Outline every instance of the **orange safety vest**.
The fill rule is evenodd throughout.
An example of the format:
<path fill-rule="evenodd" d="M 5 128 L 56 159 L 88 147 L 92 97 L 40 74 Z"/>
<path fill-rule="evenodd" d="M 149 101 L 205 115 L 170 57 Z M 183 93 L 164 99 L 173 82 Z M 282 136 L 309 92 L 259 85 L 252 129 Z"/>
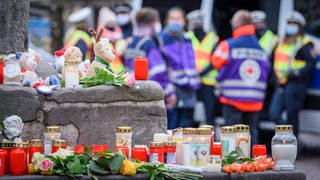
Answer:
<path fill-rule="evenodd" d="M 305 60 L 298 59 L 294 59 L 297 53 L 302 47 L 311 42 L 311 38 L 305 36 L 301 38 L 298 38 L 297 42 L 294 44 L 288 44 L 284 42 L 280 43 L 276 49 L 275 51 L 274 58 L 274 70 L 277 78 L 280 84 L 284 84 L 287 82 L 290 69 L 291 70 L 298 70 L 303 68 L 307 65 L 306 64 Z"/>

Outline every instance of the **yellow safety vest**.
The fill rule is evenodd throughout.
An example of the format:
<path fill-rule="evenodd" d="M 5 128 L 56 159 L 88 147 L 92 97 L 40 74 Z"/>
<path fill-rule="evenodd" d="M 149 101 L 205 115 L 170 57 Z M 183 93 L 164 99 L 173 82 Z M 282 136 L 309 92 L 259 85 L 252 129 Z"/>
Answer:
<path fill-rule="evenodd" d="M 294 44 L 288 44 L 284 42 L 280 43 L 276 49 L 275 51 L 274 58 L 274 70 L 277 78 L 281 85 L 286 83 L 288 79 L 288 75 L 290 70 L 298 70 L 304 68 L 306 65 L 306 61 L 301 59 L 295 59 L 295 57 L 297 53 L 302 47 L 311 42 L 311 38 L 305 36 L 305 37 L 301 38 Z"/>
<path fill-rule="evenodd" d="M 121 58 L 117 53 L 116 50 L 116 45 L 113 45 L 110 41 L 107 46 L 108 48 L 113 50 L 114 51 L 116 55 L 115 58 L 112 63 L 110 63 L 111 66 L 114 72 L 117 73 L 123 72 L 125 70 L 122 59 Z M 116 44 L 121 43 L 123 43 L 123 40 L 120 40 L 116 41 Z"/>
<path fill-rule="evenodd" d="M 192 31 L 189 31 L 188 34 L 189 38 L 191 39 L 193 48 L 195 52 L 196 67 L 198 72 L 200 73 L 201 72 L 210 65 L 211 61 L 211 57 L 212 51 L 219 39 L 217 35 L 213 32 L 209 32 L 204 38 L 201 42 L 200 42 Z M 201 77 L 201 79 L 202 84 L 204 84 L 210 86 L 214 86 L 216 83 L 216 79 L 218 75 L 218 71 L 214 69 L 210 71 L 205 75 Z"/>
<path fill-rule="evenodd" d="M 93 40 L 90 35 L 86 32 L 82 30 L 75 30 L 72 34 L 69 41 L 65 46 L 65 48 L 67 48 L 71 46 L 75 46 L 80 39 L 84 41 L 86 44 L 87 48 L 86 55 L 86 59 L 90 59 L 91 53 L 93 42 Z"/>
<path fill-rule="evenodd" d="M 275 35 L 272 31 L 268 30 L 267 30 L 259 40 L 259 43 L 261 47 L 262 47 L 264 51 L 266 51 L 269 56 L 272 52 L 272 51 L 275 47 L 277 43 L 278 39 L 277 35 Z"/>

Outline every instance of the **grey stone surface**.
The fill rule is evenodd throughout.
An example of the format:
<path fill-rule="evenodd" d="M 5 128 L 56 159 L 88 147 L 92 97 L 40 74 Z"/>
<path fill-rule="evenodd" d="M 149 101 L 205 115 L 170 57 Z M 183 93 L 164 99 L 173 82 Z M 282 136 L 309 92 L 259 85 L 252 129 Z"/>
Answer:
<path fill-rule="evenodd" d="M 17 51 L 26 51 L 28 47 L 28 24 L 29 14 L 30 0 L 1 0 L 0 7 L 0 23 L 1 27 L 0 36 L 1 41 L 0 42 L 0 54 L 5 54 L 14 53 Z"/>
<path fill-rule="evenodd" d="M 23 87 L 16 87 L 4 85 L 0 86 L 0 115 L 9 115 L 16 114 L 22 117 L 25 122 L 25 128 L 23 136 L 28 139 L 41 137 L 44 127 L 51 125 L 60 125 L 62 128 L 62 135 L 67 141 L 69 145 L 82 144 L 107 143 L 112 149 L 115 143 L 115 130 L 117 126 L 131 126 L 133 130 L 133 143 L 140 144 L 148 144 L 152 139 L 154 133 L 159 132 L 165 132 L 167 125 L 166 112 L 163 97 L 163 91 L 158 83 L 150 81 L 140 81 L 133 88 L 106 86 L 101 86 L 89 88 L 73 89 L 61 89 L 48 96 L 39 95 L 34 89 Z"/>
<path fill-rule="evenodd" d="M 9 85 L 0 85 L 0 115 L 3 116 L 7 116 L 16 115 L 20 116 L 23 120 L 24 121 L 31 121 L 36 119 L 37 117 L 37 111 L 39 110 L 40 106 L 40 95 L 32 88 Z"/>
<path fill-rule="evenodd" d="M 49 76 L 52 75 L 56 75 L 58 78 L 58 73 L 56 69 L 52 67 L 49 63 L 43 60 L 41 61 L 40 61 L 35 71 L 36 71 L 37 75 L 43 79 L 43 80 Z"/>

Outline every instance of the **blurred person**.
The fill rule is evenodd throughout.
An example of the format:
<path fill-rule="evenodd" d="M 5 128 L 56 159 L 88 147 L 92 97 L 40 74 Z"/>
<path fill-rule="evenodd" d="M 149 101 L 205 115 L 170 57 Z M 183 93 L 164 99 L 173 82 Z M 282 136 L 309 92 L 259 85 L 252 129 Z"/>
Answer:
<path fill-rule="evenodd" d="M 265 95 L 269 66 L 268 56 L 259 44 L 259 42 L 255 34 L 255 29 L 252 23 L 250 12 L 246 10 L 238 10 L 233 16 L 231 20 L 231 25 L 233 30 L 233 34 L 232 38 L 222 41 L 214 52 L 212 58 L 212 63 L 215 68 L 219 70 L 218 83 L 216 86 L 216 92 L 219 97 L 220 101 L 223 105 L 223 116 L 226 122 L 226 125 L 243 124 L 250 125 L 250 129 L 252 140 L 251 144 L 256 144 L 258 139 L 258 123 L 259 113 L 263 107 L 263 102 Z"/>
<path fill-rule="evenodd" d="M 187 14 L 188 26 L 189 30 L 188 32 L 188 36 L 191 40 L 195 55 L 196 65 L 197 70 L 201 79 L 201 88 L 197 92 L 197 96 L 200 101 L 203 102 L 205 108 L 206 124 L 214 125 L 214 119 L 216 102 L 216 98 L 214 94 L 214 87 L 216 83 L 216 79 L 218 74 L 218 71 L 214 69 L 211 63 L 211 56 L 214 49 L 216 45 L 219 40 L 219 38 L 213 31 L 207 32 L 204 31 L 203 26 L 204 16 L 201 10 L 195 10 Z"/>
<path fill-rule="evenodd" d="M 179 127 L 190 127 L 194 126 L 193 118 L 194 110 L 195 105 L 197 100 L 196 95 L 196 91 L 200 86 L 200 80 L 197 70 L 196 72 L 195 57 L 191 40 L 187 37 L 184 30 L 185 22 L 185 13 L 181 8 L 175 7 L 170 9 L 167 13 L 166 26 L 160 34 L 160 40 L 162 48 L 166 58 L 169 74 L 170 81 L 175 85 L 176 94 L 177 98 L 177 104 L 175 108 L 168 109 L 168 128 L 173 129 Z"/>
<path fill-rule="evenodd" d="M 253 24 L 255 27 L 256 36 L 258 37 L 259 41 L 259 43 L 263 49 L 267 52 L 271 65 L 270 66 L 268 79 L 266 95 L 263 109 L 260 115 L 260 120 L 265 120 L 269 119 L 268 114 L 268 112 L 270 108 L 270 104 L 272 96 L 274 92 L 275 84 L 275 77 L 273 69 L 273 54 L 278 42 L 278 36 L 271 31 L 268 27 L 266 21 L 266 13 L 262 11 L 258 10 L 256 10 L 251 12 L 251 16 Z"/>
<path fill-rule="evenodd" d="M 122 4 L 117 4 L 114 8 L 114 10 L 116 14 L 117 23 L 120 27 L 122 31 L 123 37 L 125 39 L 126 39 L 132 36 L 133 30 L 133 26 L 131 20 L 131 14 L 132 8 L 129 4 L 125 3 L 120 3 Z"/>
<path fill-rule="evenodd" d="M 306 24 L 305 18 L 298 12 L 294 11 L 288 15 L 284 41 L 280 42 L 274 53 L 274 70 L 277 82 L 277 87 L 273 96 L 269 113 L 270 119 L 279 124 L 289 124 L 293 125 L 294 133 L 298 139 L 299 123 L 298 113 L 303 108 L 308 86 L 311 81 L 312 73 L 315 67 L 315 59 L 312 52 L 314 48 L 314 45 L 309 37 L 306 36 L 303 29 Z M 281 117 L 283 110 L 286 110 L 287 120 L 285 123 Z"/>
<path fill-rule="evenodd" d="M 71 14 L 68 18 L 69 22 L 73 23 L 75 28 L 72 32 L 70 30 L 66 39 L 67 40 L 65 45 L 64 48 L 65 49 L 71 46 L 75 46 L 79 48 L 82 53 L 83 60 L 88 59 L 92 59 L 92 55 L 91 57 L 93 42 L 90 34 L 88 31 L 88 18 L 92 15 L 92 11 L 89 7 L 85 7 Z"/>
<path fill-rule="evenodd" d="M 135 20 L 136 22 L 134 26 L 133 36 L 130 41 L 126 52 L 124 55 L 124 65 L 130 72 L 134 72 L 134 59 L 137 57 L 148 57 L 148 73 L 149 79 L 158 82 L 164 90 L 166 107 L 174 107 L 176 103 L 176 98 L 174 86 L 170 82 L 168 76 L 167 65 L 160 52 L 155 33 L 156 28 L 156 24 L 159 20 L 159 15 L 158 11 L 152 8 L 145 7 L 147 8 L 142 8 L 136 13 Z"/>
<path fill-rule="evenodd" d="M 107 39 L 109 40 L 108 47 L 114 51 L 115 55 L 116 55 L 114 60 L 111 64 L 112 69 L 117 73 L 123 71 L 124 71 L 124 67 L 122 59 L 121 60 L 122 55 L 127 43 L 122 39 L 123 35 L 121 29 L 117 24 L 116 21 L 116 17 L 115 13 L 110 10 L 110 9 L 106 7 L 102 7 L 99 12 L 98 25 L 97 31 L 101 28 L 103 29 L 102 37 Z"/>

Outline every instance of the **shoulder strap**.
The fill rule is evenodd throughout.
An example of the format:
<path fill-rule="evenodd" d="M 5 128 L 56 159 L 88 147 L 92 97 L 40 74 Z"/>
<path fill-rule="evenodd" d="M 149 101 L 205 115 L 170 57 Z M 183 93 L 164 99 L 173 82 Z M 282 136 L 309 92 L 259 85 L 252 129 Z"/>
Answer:
<path fill-rule="evenodd" d="M 164 43 L 161 37 L 157 36 L 155 39 L 158 45 L 159 49 L 160 52 L 167 66 L 169 65 L 169 56 L 165 53 L 164 48 Z"/>
<path fill-rule="evenodd" d="M 146 41 L 150 39 L 150 37 L 148 36 L 144 36 L 144 37 L 140 39 L 134 48 L 135 50 L 139 50 L 144 44 Z"/>

